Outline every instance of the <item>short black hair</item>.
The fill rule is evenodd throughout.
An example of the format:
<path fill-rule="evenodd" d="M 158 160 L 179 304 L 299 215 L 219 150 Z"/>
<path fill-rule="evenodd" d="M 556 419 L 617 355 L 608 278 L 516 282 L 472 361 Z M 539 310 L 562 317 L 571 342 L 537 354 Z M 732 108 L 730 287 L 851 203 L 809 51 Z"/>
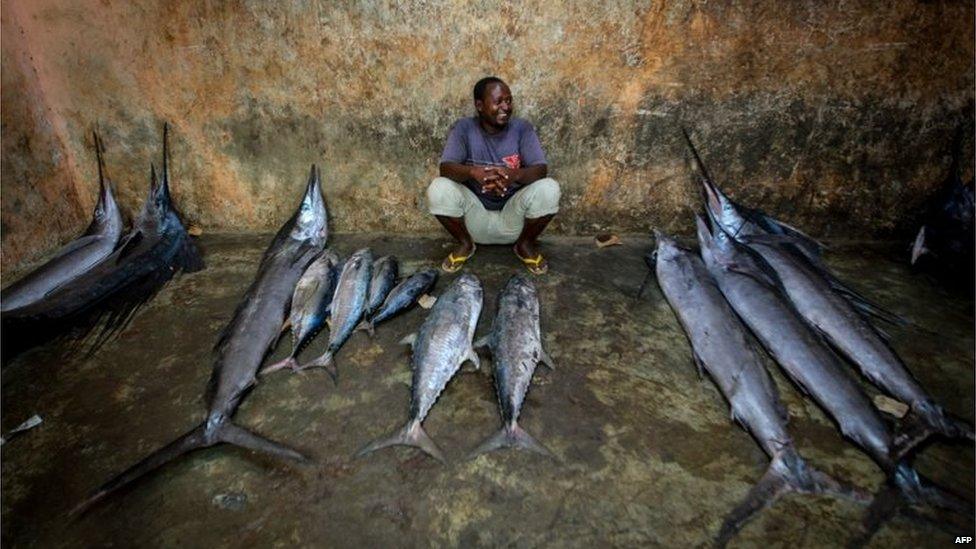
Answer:
<path fill-rule="evenodd" d="M 473 98 L 475 101 L 482 100 L 486 89 L 491 83 L 498 83 L 506 85 L 504 81 L 497 77 L 493 76 L 490 76 L 483 78 L 476 83 L 473 89 Z"/>

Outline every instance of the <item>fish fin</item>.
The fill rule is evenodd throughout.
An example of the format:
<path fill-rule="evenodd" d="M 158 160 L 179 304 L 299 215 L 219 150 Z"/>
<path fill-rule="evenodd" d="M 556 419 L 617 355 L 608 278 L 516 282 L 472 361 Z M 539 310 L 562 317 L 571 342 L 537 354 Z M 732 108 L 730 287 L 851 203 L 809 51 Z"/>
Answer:
<path fill-rule="evenodd" d="M 132 253 L 139 243 L 144 239 L 144 235 L 141 230 L 135 230 L 127 235 L 122 242 L 115 253 L 116 254 L 115 261 L 117 263 Z"/>
<path fill-rule="evenodd" d="M 975 440 L 972 426 L 962 420 L 952 417 L 941 407 L 930 401 L 914 403 L 903 421 L 899 424 L 894 443 L 895 449 L 893 453 L 899 459 L 909 454 L 917 447 L 932 437 L 938 435 L 951 439 Z"/>
<path fill-rule="evenodd" d="M 840 294 L 864 317 L 870 319 L 877 319 L 892 325 L 902 327 L 912 324 L 909 320 L 874 303 L 846 286 L 835 278 L 829 278 L 829 282 L 833 290 Z"/>
<path fill-rule="evenodd" d="M 914 266 L 920 257 L 930 252 L 930 251 L 925 245 L 925 237 L 926 239 L 925 231 L 926 227 L 923 225 L 917 234 L 912 246 L 910 264 Z"/>
<path fill-rule="evenodd" d="M 418 448 L 442 463 L 446 463 L 445 457 L 434 441 L 427 434 L 418 420 L 412 420 L 391 436 L 375 440 L 364 447 L 355 454 L 355 458 L 361 458 L 377 450 L 398 445 L 410 446 Z"/>
<path fill-rule="evenodd" d="M 722 547 L 755 515 L 789 492 L 812 494 L 829 494 L 864 503 L 871 499 L 866 493 L 842 483 L 808 465 L 795 450 L 786 449 L 775 456 L 763 476 L 752 488 L 736 508 L 731 511 L 723 523 L 716 539 L 716 545 Z"/>
<path fill-rule="evenodd" d="M 298 371 L 314 368 L 325 368 L 336 386 L 338 385 L 338 370 L 332 349 L 330 349 L 319 357 L 312 361 L 303 365 L 298 366 L 293 370 Z"/>
<path fill-rule="evenodd" d="M 468 459 L 471 459 L 481 454 L 505 448 L 513 448 L 527 450 L 546 456 L 558 461 L 558 458 L 548 449 L 516 424 L 511 428 L 505 426 L 484 441 L 474 450 L 469 454 Z"/>
<path fill-rule="evenodd" d="M 261 376 L 265 376 L 276 371 L 287 368 L 294 370 L 299 366 L 295 356 L 290 356 L 280 361 L 267 366 L 261 369 L 258 375 Z"/>
<path fill-rule="evenodd" d="M 223 442 L 277 456 L 300 461 L 306 459 L 301 454 L 253 433 L 227 421 L 208 432 L 208 424 L 204 423 L 183 435 L 150 455 L 105 483 L 92 495 L 73 509 L 70 513 L 74 517 L 84 513 L 97 503 L 178 457 L 194 450 L 211 446 Z"/>
<path fill-rule="evenodd" d="M 475 340 L 472 344 L 472 348 L 476 350 L 485 350 L 490 352 L 490 339 L 491 335 L 490 333 Z"/>
<path fill-rule="evenodd" d="M 556 370 L 556 365 L 552 358 L 544 349 L 540 349 L 540 362 L 544 365 L 550 370 Z"/>
<path fill-rule="evenodd" d="M 480 358 L 473 348 L 469 348 L 462 362 L 466 361 L 471 363 L 473 365 L 475 370 L 480 370 L 481 363 L 480 362 Z"/>
<path fill-rule="evenodd" d="M 635 295 L 634 301 L 639 301 L 641 298 L 645 290 L 647 285 L 654 273 L 653 269 L 649 269 L 642 281 Z"/>
<path fill-rule="evenodd" d="M 930 481 L 920 475 L 903 461 L 897 467 L 892 476 L 892 480 L 908 503 L 915 505 L 927 505 L 954 512 L 971 518 L 974 512 L 972 503 L 955 494 L 937 486 Z"/>
<path fill-rule="evenodd" d="M 104 237 L 96 235 L 85 235 L 87 236 L 82 236 L 72 241 L 57 251 L 57 253 L 47 262 L 49 262 L 67 255 L 98 242 L 104 238 Z"/>
<path fill-rule="evenodd" d="M 75 507 L 69 514 L 73 516 L 78 516 L 84 513 L 97 503 L 111 494 L 180 456 L 193 450 L 210 446 L 214 442 L 208 441 L 205 431 L 205 423 L 186 433 L 167 445 L 154 452 L 142 460 L 116 476 L 104 484 L 85 500 Z"/>
<path fill-rule="evenodd" d="M 417 333 L 411 333 L 400 340 L 398 344 L 404 345 L 409 345 L 412 349 L 415 344 L 417 337 Z"/>
<path fill-rule="evenodd" d="M 366 331 L 371 338 L 375 335 L 375 328 L 370 320 L 363 320 L 353 331 Z"/>
<path fill-rule="evenodd" d="M 704 364 L 702 360 L 697 353 L 693 349 L 693 360 L 695 365 L 698 378 L 699 382 L 703 380 L 705 376 L 705 368 Z"/>
<path fill-rule="evenodd" d="M 274 456 L 304 463 L 310 461 L 304 455 L 294 450 L 235 424 L 229 422 L 222 425 L 217 434 L 220 441 L 251 450 Z"/>

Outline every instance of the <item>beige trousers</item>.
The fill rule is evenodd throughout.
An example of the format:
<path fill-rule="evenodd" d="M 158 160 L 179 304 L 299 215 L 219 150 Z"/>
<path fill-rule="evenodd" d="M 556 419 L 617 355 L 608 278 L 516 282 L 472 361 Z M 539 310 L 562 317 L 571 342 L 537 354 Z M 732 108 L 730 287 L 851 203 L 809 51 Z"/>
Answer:
<path fill-rule="evenodd" d="M 526 218 L 533 219 L 557 213 L 561 191 L 558 182 L 550 178 L 540 179 L 517 191 L 505 204 L 502 210 L 492 211 L 486 209 L 474 193 L 465 186 L 447 178 L 437 176 L 427 188 L 427 197 L 429 212 L 434 215 L 453 217 L 463 217 L 468 231 L 475 243 L 482 244 L 510 244 L 515 242 L 522 230 Z"/>

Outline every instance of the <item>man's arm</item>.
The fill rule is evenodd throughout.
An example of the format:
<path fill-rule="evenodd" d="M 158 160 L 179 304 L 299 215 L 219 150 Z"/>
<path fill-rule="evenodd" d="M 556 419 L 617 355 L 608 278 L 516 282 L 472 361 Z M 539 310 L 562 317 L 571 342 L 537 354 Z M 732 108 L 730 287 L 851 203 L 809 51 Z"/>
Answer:
<path fill-rule="evenodd" d="M 470 166 L 459 163 L 451 162 L 442 162 L 439 166 L 439 175 L 453 180 L 457 182 L 462 182 L 469 179 L 473 179 L 483 186 L 494 181 L 502 178 L 503 176 L 494 172 L 492 167 Z"/>

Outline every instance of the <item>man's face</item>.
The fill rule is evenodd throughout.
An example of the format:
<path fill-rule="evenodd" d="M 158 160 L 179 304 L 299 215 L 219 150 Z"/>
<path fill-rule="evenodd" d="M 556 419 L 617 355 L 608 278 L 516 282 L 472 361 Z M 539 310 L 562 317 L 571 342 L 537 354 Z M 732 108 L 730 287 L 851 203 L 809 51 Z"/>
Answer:
<path fill-rule="evenodd" d="M 495 82 L 488 85 L 482 99 L 475 102 L 475 106 L 481 121 L 486 124 L 497 129 L 501 129 L 505 127 L 509 121 L 514 111 L 512 95 L 507 85 Z"/>

